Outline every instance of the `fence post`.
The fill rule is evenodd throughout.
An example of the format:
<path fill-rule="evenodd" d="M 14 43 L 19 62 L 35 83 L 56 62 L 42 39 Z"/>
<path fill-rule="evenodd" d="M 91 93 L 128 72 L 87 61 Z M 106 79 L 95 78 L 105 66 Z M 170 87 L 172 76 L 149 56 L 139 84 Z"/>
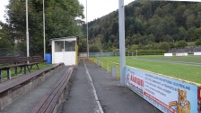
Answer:
<path fill-rule="evenodd" d="M 112 77 L 116 78 L 117 74 L 116 70 L 117 70 L 114 65 L 113 67 L 112 65 L 111 70 Z"/>
<path fill-rule="evenodd" d="M 116 65 L 116 78 L 119 79 L 120 79 L 121 74 L 117 71 L 119 70 L 120 72 L 120 68 L 117 67 L 119 67 L 117 63 Z"/>
<path fill-rule="evenodd" d="M 100 61 L 101 60 L 97 60 L 97 65 L 100 66 L 101 66 Z"/>
<path fill-rule="evenodd" d="M 107 61 L 107 70 L 109 73 L 109 63 Z"/>

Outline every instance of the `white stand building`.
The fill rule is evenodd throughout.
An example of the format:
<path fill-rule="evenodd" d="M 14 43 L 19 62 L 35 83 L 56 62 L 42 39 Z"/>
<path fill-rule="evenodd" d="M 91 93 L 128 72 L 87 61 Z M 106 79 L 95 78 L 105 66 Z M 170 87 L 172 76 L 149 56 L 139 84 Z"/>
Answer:
<path fill-rule="evenodd" d="M 67 37 L 57 38 L 51 39 L 52 51 L 52 64 L 55 64 L 63 62 L 66 66 L 71 65 L 76 65 L 78 61 L 78 46 L 77 41 L 78 43 L 78 38 L 73 36 L 69 37 Z"/>

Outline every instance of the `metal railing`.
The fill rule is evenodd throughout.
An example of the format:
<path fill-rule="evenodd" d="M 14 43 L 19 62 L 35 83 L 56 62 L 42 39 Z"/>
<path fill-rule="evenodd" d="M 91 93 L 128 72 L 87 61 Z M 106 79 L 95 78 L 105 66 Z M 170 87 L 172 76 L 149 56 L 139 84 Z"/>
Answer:
<path fill-rule="evenodd" d="M 89 60 L 98 65 L 104 69 L 108 72 L 112 74 L 112 76 L 116 78 L 116 79 L 120 79 L 120 67 L 119 63 L 114 62 L 106 60 L 99 58 L 89 58 Z"/>

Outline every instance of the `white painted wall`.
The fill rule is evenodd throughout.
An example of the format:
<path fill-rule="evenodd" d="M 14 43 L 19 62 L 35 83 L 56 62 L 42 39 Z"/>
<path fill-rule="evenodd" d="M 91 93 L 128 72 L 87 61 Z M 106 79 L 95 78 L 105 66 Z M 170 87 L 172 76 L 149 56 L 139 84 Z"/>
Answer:
<path fill-rule="evenodd" d="M 66 66 L 71 65 L 76 65 L 76 51 L 67 51 L 55 52 L 55 41 L 74 41 L 77 39 L 75 38 L 68 38 L 64 39 L 58 39 L 52 40 L 52 64 L 56 64 L 59 63 L 64 62 L 64 63 Z"/>

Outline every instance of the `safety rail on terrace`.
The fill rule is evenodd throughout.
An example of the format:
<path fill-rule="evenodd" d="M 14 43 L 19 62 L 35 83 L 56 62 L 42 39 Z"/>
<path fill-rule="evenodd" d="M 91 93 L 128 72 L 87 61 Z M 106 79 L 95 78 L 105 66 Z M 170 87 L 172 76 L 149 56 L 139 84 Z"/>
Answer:
<path fill-rule="evenodd" d="M 119 63 L 114 62 L 106 60 L 99 58 L 89 58 L 90 60 L 91 61 L 95 63 L 105 69 L 106 71 L 111 73 L 113 77 L 116 77 L 114 78 L 119 79 L 120 77 L 120 73 L 119 69 L 120 71 L 120 67 Z"/>

